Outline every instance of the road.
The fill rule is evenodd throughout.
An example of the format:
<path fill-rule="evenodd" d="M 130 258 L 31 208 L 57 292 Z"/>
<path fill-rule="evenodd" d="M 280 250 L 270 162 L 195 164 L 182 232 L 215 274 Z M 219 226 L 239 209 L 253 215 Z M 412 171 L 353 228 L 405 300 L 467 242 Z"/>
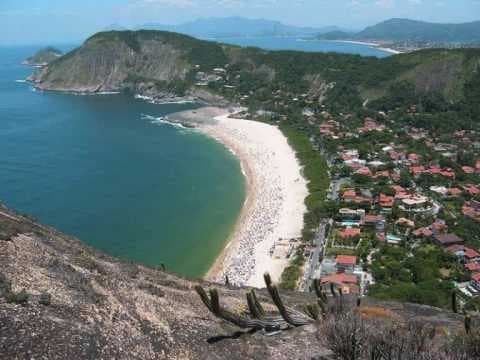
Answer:
<path fill-rule="evenodd" d="M 313 240 L 313 244 L 315 247 L 308 260 L 306 266 L 303 279 L 302 280 L 302 285 L 300 286 L 300 290 L 304 290 L 305 292 L 309 292 L 309 288 L 313 280 L 313 278 L 317 266 L 323 257 L 323 251 L 325 239 L 325 231 L 328 220 L 323 220 L 320 224 L 314 239 Z"/>

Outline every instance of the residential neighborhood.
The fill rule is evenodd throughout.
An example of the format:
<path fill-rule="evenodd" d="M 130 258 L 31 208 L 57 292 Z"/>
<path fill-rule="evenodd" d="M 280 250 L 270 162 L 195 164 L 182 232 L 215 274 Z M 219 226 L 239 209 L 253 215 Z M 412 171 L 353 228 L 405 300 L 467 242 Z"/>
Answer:
<path fill-rule="evenodd" d="M 350 114 L 335 117 L 323 110 L 315 119 L 310 115 L 309 120 L 316 123 L 320 135 L 316 142 L 327 159 L 332 182 L 325 211 L 330 223 L 321 244 L 322 254 L 310 279 L 304 279 L 305 290 L 314 278 L 319 278 L 322 284 L 333 284 L 346 293 L 362 296 L 372 292 L 381 298 L 384 291 L 397 292 L 400 298 L 406 293 L 410 296 L 415 286 L 419 299 L 402 299 L 422 301 L 421 297 L 430 296 L 440 289 L 445 292 L 457 291 L 464 305 L 477 300 L 480 293 L 480 196 L 480 134 L 474 131 L 457 131 L 449 137 L 432 135 L 428 130 L 410 125 L 402 126 L 390 120 L 387 112 L 377 112 L 375 119 L 369 116 L 355 122 Z M 407 116 L 414 116 L 418 110 L 413 106 L 407 110 Z"/>

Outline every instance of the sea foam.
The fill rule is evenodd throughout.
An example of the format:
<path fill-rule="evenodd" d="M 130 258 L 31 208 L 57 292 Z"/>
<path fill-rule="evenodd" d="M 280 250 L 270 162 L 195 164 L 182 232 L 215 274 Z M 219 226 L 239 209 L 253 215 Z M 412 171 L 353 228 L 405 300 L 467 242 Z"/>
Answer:
<path fill-rule="evenodd" d="M 144 114 L 142 114 L 142 119 L 148 120 L 153 124 L 160 124 L 173 126 L 173 127 L 181 129 L 188 129 L 188 128 L 180 123 L 176 122 L 169 121 L 164 117 L 155 117 L 150 115 Z"/>

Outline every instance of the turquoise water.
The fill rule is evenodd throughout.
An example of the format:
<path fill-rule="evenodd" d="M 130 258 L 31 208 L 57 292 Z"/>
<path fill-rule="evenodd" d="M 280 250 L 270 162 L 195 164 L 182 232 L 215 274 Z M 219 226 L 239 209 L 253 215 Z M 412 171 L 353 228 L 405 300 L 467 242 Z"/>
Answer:
<path fill-rule="evenodd" d="M 18 63 L 35 51 L 31 48 L 2 49 L 0 53 L 0 200 L 9 206 L 33 216 L 41 221 L 79 238 L 86 243 L 113 255 L 153 265 L 165 263 L 168 269 L 190 276 L 200 276 L 205 272 L 221 249 L 240 211 L 244 198 L 244 182 L 238 160 L 220 144 L 196 132 L 153 123 L 142 115 L 159 116 L 194 107 L 186 104 L 154 105 L 134 100 L 123 95 L 77 96 L 49 93 L 33 92 L 29 84 L 15 82 L 24 78 L 32 71 Z"/>
<path fill-rule="evenodd" d="M 294 37 L 233 37 L 227 38 L 216 39 L 217 41 L 242 46 L 252 46 L 270 50 L 293 50 L 311 52 L 334 52 L 351 54 L 355 54 L 363 56 L 373 56 L 383 58 L 391 55 L 391 54 L 381 50 L 364 45 L 333 41 L 317 40 L 319 41 L 307 41 Z"/>

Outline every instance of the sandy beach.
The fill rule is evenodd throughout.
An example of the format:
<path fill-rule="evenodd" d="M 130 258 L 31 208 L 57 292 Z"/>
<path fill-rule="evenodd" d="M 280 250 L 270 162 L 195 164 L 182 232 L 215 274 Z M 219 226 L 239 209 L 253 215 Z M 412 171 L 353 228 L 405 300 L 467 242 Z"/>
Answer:
<path fill-rule="evenodd" d="M 301 173 L 301 168 L 293 150 L 279 129 L 274 126 L 254 121 L 230 118 L 228 110 L 210 107 L 182 113 L 180 117 L 170 117 L 175 120 L 194 122 L 200 130 L 225 145 L 240 159 L 243 172 L 246 178 L 247 188 L 247 197 L 235 228 L 224 249 L 215 262 L 206 276 L 211 281 L 224 282 L 226 274 L 232 284 L 264 287 L 263 274 L 268 271 L 276 282 L 279 278 L 283 270 L 288 264 L 289 259 L 272 257 L 270 251 L 273 245 L 280 239 L 287 239 L 299 237 L 303 226 L 303 215 L 306 210 L 304 200 L 308 193 L 306 182 Z"/>
<path fill-rule="evenodd" d="M 393 54 L 400 54 L 403 53 L 399 51 L 391 48 L 382 46 L 382 44 L 373 42 L 360 41 L 346 40 L 333 40 L 331 41 L 337 42 L 348 43 L 352 44 L 363 45 L 378 49 L 379 50 Z"/>

